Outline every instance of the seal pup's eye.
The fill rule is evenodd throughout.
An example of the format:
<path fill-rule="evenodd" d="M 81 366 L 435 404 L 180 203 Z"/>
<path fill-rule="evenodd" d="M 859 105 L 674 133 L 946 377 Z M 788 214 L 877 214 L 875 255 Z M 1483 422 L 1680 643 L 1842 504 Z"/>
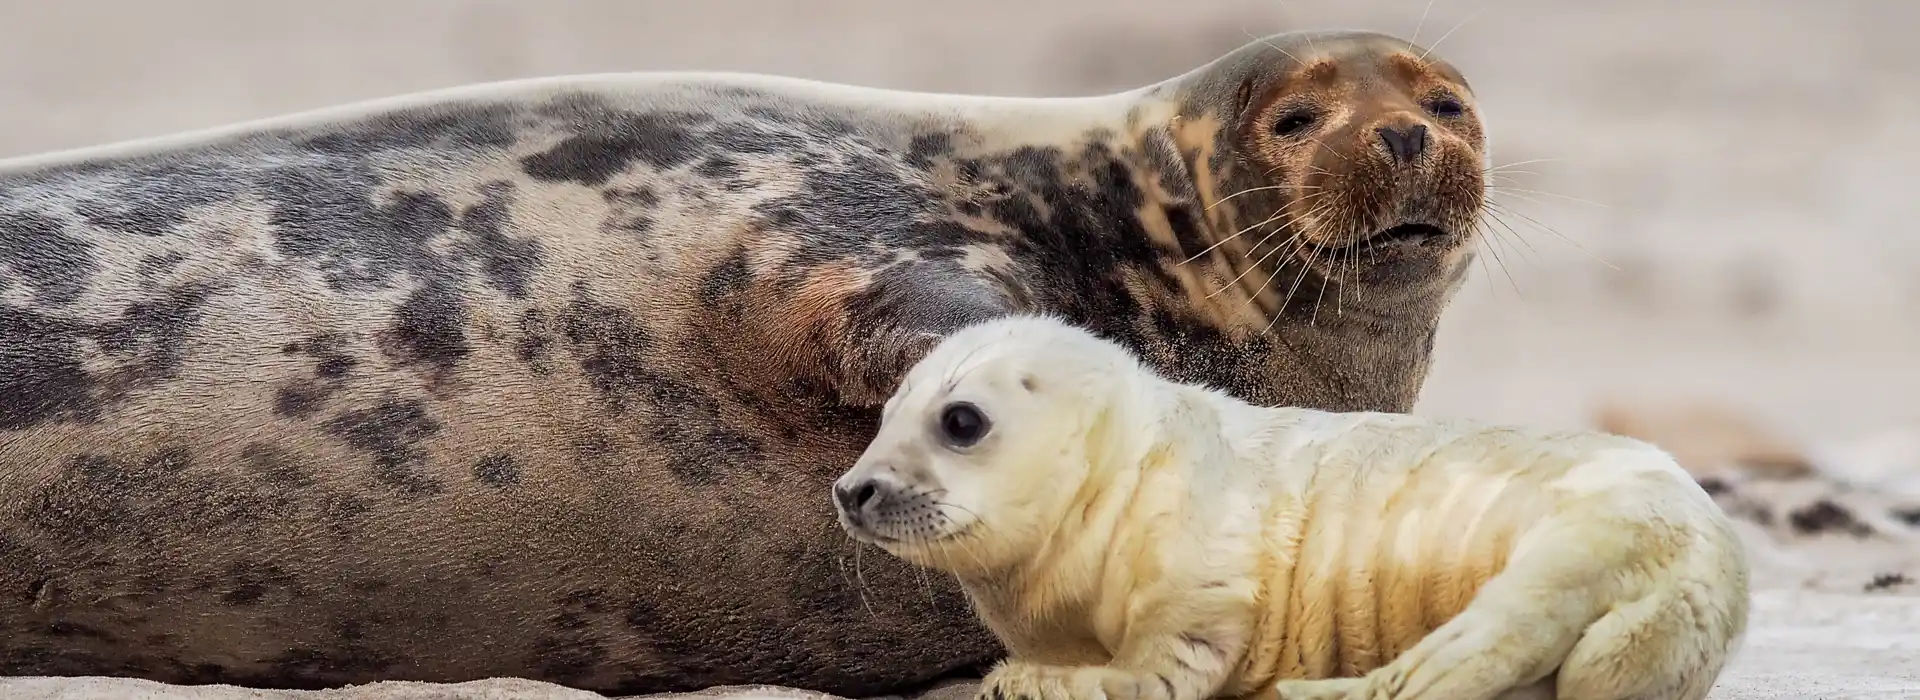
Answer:
<path fill-rule="evenodd" d="M 1443 97 L 1430 100 L 1424 105 L 1425 109 L 1435 116 L 1443 118 L 1456 118 L 1464 114 L 1464 107 L 1459 100 L 1449 97 Z"/>
<path fill-rule="evenodd" d="M 952 447 L 965 448 L 977 443 L 986 435 L 990 428 L 990 422 L 983 412 L 971 403 L 963 402 L 953 402 L 943 408 L 939 418 L 939 429 L 943 440 Z"/>
<path fill-rule="evenodd" d="M 1273 127 L 1274 133 L 1283 136 L 1293 136 L 1312 126 L 1316 121 L 1315 115 L 1307 111 L 1295 111 L 1282 116 L 1275 122 Z"/>

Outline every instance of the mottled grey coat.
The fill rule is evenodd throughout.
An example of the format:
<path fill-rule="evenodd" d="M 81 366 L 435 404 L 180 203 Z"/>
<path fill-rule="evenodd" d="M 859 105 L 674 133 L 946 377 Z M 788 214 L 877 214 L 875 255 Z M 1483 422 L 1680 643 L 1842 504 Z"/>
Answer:
<path fill-rule="evenodd" d="M 419 96 L 157 141 L 0 163 L 0 674 L 114 674 L 169 681 L 312 687 L 386 679 L 456 680 L 513 675 L 620 693 L 763 681 L 857 695 L 895 690 L 992 661 L 999 651 L 948 581 L 857 550 L 835 527 L 827 485 L 862 450 L 895 379 L 942 332 L 1012 310 L 1049 310 L 1127 343 L 1177 379 L 1210 382 L 1254 402 L 1404 411 L 1419 392 L 1441 307 L 1462 276 L 1482 193 L 1483 140 L 1464 81 L 1385 36 L 1274 36 L 1166 83 L 1119 95 L 1054 101 L 915 95 L 737 74 L 602 76 L 513 83 Z M 1429 124 L 1412 154 L 1378 127 Z M 1436 90 L 1469 105 L 1465 117 L 1435 111 Z"/>

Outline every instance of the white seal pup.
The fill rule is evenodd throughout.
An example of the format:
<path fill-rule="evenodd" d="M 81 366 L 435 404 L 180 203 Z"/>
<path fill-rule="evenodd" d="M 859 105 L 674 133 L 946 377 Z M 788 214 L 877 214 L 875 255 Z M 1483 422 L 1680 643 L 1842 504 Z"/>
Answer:
<path fill-rule="evenodd" d="M 1745 632 L 1749 605 L 1747 556 L 1724 514 L 1667 453 L 1638 440 L 1596 432 L 1532 430 L 1395 414 L 1254 406 L 1203 385 L 1168 381 L 1119 345 L 1052 316 L 1021 315 L 975 324 L 949 336 L 911 369 L 884 408 L 881 428 L 855 465 L 835 482 L 834 497 L 844 529 L 908 562 L 953 574 L 1012 656 L 989 674 L 980 694 L 993 700 L 1195 700 L 1218 697 L 1447 699 L 1543 697 L 1590 700 L 1698 700 L 1705 697 Z"/>

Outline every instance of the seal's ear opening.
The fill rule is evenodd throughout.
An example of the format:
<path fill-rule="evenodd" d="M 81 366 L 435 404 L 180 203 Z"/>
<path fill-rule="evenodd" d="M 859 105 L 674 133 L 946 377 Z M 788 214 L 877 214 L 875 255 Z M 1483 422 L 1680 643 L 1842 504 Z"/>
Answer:
<path fill-rule="evenodd" d="M 1020 379 L 1021 386 L 1030 393 L 1036 392 L 1036 380 L 1034 376 L 1030 374 L 1023 374 Z"/>
<path fill-rule="evenodd" d="M 1249 77 L 1242 81 L 1236 93 L 1234 105 L 1234 112 L 1237 121 L 1244 122 L 1248 117 L 1247 111 L 1251 102 L 1252 96 L 1253 79 Z"/>

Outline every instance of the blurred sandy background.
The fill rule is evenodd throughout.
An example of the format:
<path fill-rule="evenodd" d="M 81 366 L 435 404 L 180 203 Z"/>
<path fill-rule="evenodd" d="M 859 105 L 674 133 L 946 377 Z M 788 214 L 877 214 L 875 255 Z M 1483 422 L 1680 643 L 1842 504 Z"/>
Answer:
<path fill-rule="evenodd" d="M 462 83 L 563 73 L 682 69 L 762 71 L 885 87 L 1024 95 L 1092 93 L 1129 88 L 1184 72 L 1259 35 L 1297 27 L 1347 26 L 1418 35 L 1467 73 L 1491 122 L 1497 164 L 1527 161 L 1497 198 L 1508 211 L 1484 261 L 1447 317 L 1419 412 L 1570 426 L 1590 425 L 1602 401 L 1642 407 L 1709 399 L 1752 413 L 1779 439 L 1830 443 L 1920 427 L 1920 136 L 1920 1 L 1882 0 L 1437 0 L 1422 24 L 1426 0 L 976 0 L 964 3 L 863 0 L 472 0 L 332 0 L 296 3 L 249 0 L 0 0 L 0 157 L 134 138 Z M 1812 687 L 1779 684 L 1797 669 L 1823 670 L 1867 682 L 1825 697 L 1920 697 L 1920 670 L 1867 679 L 1920 659 L 1910 608 L 1882 599 L 1843 609 L 1783 589 L 1763 596 L 1759 649 L 1721 697 L 1807 697 Z"/>

